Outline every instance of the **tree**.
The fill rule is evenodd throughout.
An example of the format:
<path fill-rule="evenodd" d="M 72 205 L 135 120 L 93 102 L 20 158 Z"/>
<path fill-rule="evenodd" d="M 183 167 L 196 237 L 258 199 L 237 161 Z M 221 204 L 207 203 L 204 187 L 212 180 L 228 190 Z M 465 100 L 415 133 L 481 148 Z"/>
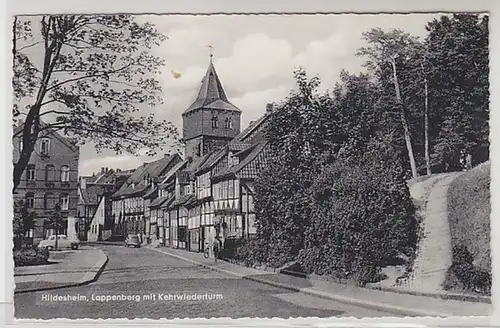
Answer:
<path fill-rule="evenodd" d="M 427 74 L 424 67 L 424 62 L 422 62 L 421 65 L 424 82 L 424 95 L 425 99 L 424 106 L 424 137 L 425 159 L 427 175 L 429 176 L 432 174 L 431 167 L 430 159 L 429 144 L 429 113 L 428 90 L 428 86 L 426 74 Z"/>
<path fill-rule="evenodd" d="M 54 249 L 57 250 L 58 248 L 58 239 L 59 231 L 63 229 L 64 229 L 63 221 L 62 223 L 63 217 L 61 211 L 61 207 L 59 203 L 56 203 L 53 209 L 48 213 L 48 217 L 45 222 L 45 227 L 49 229 L 54 229 L 55 239 L 55 244 Z"/>
<path fill-rule="evenodd" d="M 22 241 L 26 235 L 29 231 L 35 228 L 37 214 L 28 208 L 28 204 L 23 200 L 19 200 L 14 203 L 13 231 L 15 244 L 15 248 L 19 248 Z"/>
<path fill-rule="evenodd" d="M 400 30 L 393 30 L 386 32 L 379 28 L 375 28 L 367 32 L 363 33 L 363 38 L 368 44 L 368 46 L 359 48 L 357 55 L 367 57 L 366 66 L 380 77 L 382 77 L 385 70 L 389 67 L 391 72 L 395 98 L 397 106 L 399 110 L 400 121 L 404 132 L 404 138 L 407 149 L 412 175 L 415 179 L 418 175 L 411 135 L 410 127 L 407 116 L 407 107 L 403 100 L 401 86 L 399 79 L 399 67 L 414 57 L 414 52 L 418 44 L 418 39 Z"/>
<path fill-rule="evenodd" d="M 480 16 L 476 14 L 455 14 L 443 16 L 428 23 L 426 28 L 429 33 L 426 39 L 427 52 L 429 93 L 429 99 L 432 103 L 432 120 L 435 126 L 436 141 L 431 155 L 434 161 L 442 162 L 446 170 L 461 170 L 463 157 L 472 156 L 472 161 L 475 165 L 489 159 L 489 71 L 488 16 Z"/>
<path fill-rule="evenodd" d="M 48 15 L 34 18 L 15 17 L 13 27 L 13 87 L 16 103 L 13 107 L 13 115 L 16 123 L 23 117 L 14 135 L 22 140 L 20 156 L 14 164 L 13 172 L 14 192 L 35 148 L 36 141 L 42 131 L 50 132 L 61 131 L 65 134 L 76 138 L 80 144 L 92 142 L 98 151 L 107 148 L 119 153 L 124 151 L 134 153 L 143 147 L 149 149 L 148 153 L 152 155 L 170 139 L 176 139 L 177 132 L 172 123 L 162 120 L 156 120 L 153 114 L 146 116 L 133 115 L 140 109 L 146 109 L 162 103 L 160 84 L 156 77 L 165 61 L 151 53 L 152 48 L 161 44 L 166 38 L 150 23 L 139 24 L 129 15 Z M 23 102 L 29 101 L 25 112 L 19 105 Z M 39 29 L 32 28 L 39 23 Z"/>

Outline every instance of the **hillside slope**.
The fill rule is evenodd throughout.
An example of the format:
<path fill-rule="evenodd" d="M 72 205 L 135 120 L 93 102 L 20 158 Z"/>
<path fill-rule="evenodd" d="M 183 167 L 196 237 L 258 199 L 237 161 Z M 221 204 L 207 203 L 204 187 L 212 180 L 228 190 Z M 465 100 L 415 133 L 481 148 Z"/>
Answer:
<path fill-rule="evenodd" d="M 488 161 L 478 166 L 456 178 L 449 186 L 447 199 L 448 199 L 447 209 L 450 228 L 452 246 L 459 245 L 466 245 L 474 257 L 474 265 L 491 273 L 490 242 L 490 162 Z"/>

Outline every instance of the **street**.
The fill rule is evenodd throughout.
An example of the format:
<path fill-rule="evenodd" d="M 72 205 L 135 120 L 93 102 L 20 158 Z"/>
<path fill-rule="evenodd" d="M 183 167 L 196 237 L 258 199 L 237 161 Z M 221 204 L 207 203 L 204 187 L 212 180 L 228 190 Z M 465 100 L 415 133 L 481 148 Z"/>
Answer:
<path fill-rule="evenodd" d="M 64 318 L 74 319 L 83 318 L 139 318 L 160 319 L 212 317 L 279 317 L 283 318 L 315 316 L 320 317 L 343 316 L 367 317 L 395 316 L 393 314 L 362 308 L 315 297 L 235 277 L 231 275 L 210 270 L 148 249 L 101 245 L 100 247 L 109 256 L 109 261 L 97 282 L 84 286 L 32 293 L 16 294 L 14 298 L 15 318 L 32 318 L 41 319 Z M 62 297 L 73 298 L 68 300 Z"/>

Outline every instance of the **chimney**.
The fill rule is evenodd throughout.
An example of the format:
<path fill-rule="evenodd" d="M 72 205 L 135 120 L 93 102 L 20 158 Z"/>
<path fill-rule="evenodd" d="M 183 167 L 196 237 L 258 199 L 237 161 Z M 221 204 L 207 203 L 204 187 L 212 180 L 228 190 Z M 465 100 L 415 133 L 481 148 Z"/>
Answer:
<path fill-rule="evenodd" d="M 266 106 L 266 113 L 268 113 L 272 112 L 274 106 L 273 103 L 268 103 Z"/>
<path fill-rule="evenodd" d="M 105 170 L 105 168 L 103 167 L 101 167 L 101 174 L 104 174 Z"/>
<path fill-rule="evenodd" d="M 249 126 L 251 126 L 256 122 L 254 121 L 250 121 L 249 124 Z"/>
<path fill-rule="evenodd" d="M 105 173 L 108 173 L 109 172 L 109 168 L 107 166 L 105 169 Z"/>

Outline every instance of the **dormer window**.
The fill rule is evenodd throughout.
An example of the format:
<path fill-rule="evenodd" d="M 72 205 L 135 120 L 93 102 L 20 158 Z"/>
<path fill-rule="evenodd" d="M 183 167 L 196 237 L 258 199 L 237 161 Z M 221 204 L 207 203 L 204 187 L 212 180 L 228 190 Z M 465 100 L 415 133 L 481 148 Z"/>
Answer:
<path fill-rule="evenodd" d="M 218 120 L 217 116 L 213 116 L 211 120 L 212 128 L 214 128 L 214 129 L 218 127 Z"/>
<path fill-rule="evenodd" d="M 47 155 L 49 154 L 50 150 L 50 139 L 45 137 L 40 140 L 40 152 L 42 156 Z"/>

